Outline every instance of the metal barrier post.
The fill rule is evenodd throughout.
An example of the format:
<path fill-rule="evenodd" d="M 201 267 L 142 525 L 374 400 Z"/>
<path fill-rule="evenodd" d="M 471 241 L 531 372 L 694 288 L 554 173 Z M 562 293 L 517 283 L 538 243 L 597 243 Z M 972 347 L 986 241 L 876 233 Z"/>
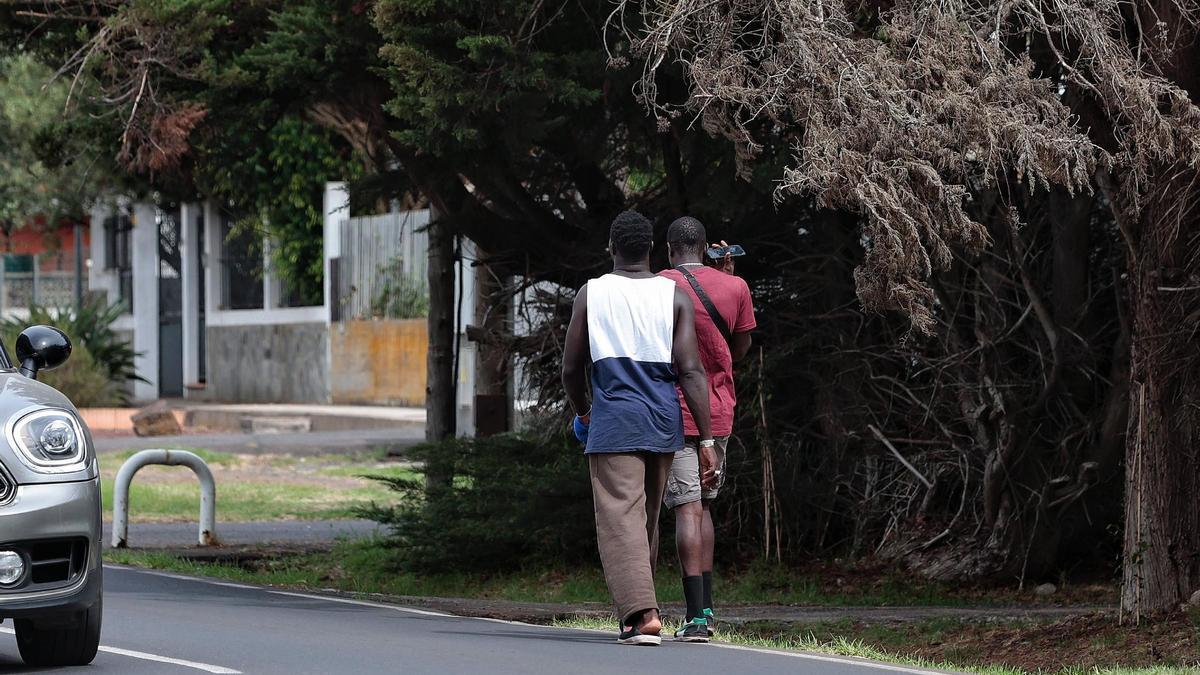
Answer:
<path fill-rule="evenodd" d="M 212 546 L 218 544 L 215 527 L 215 483 L 212 473 L 203 459 L 191 451 L 152 449 L 138 452 L 123 464 L 118 473 L 114 487 L 112 548 L 126 548 L 128 544 L 128 499 L 131 482 L 137 471 L 148 465 L 188 466 L 199 479 L 201 488 L 200 503 L 200 516 L 198 542 L 200 546 Z"/>

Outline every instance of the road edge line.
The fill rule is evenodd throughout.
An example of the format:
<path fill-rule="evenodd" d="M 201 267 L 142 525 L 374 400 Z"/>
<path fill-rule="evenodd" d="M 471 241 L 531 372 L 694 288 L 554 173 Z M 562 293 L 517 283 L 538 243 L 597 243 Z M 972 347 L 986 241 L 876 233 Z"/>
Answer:
<path fill-rule="evenodd" d="M 142 660 L 163 663 L 200 670 L 217 675 L 242 675 L 242 671 L 217 665 L 209 664 L 133 650 L 101 645 L 97 651 Z M 0 627 L 0 633 L 15 635 L 16 631 L 12 628 Z"/>

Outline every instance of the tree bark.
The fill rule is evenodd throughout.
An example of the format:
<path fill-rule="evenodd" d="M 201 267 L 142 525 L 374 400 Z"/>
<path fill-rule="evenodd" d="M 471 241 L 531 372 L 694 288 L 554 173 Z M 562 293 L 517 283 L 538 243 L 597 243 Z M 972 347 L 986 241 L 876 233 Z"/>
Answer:
<path fill-rule="evenodd" d="M 427 359 L 426 420 L 426 441 L 437 442 L 454 436 L 456 432 L 455 374 L 454 369 L 455 347 L 455 280 L 454 235 L 440 220 L 443 214 L 436 212 L 429 228 L 428 268 L 429 304 L 428 321 L 429 344 Z"/>
<path fill-rule="evenodd" d="M 487 255 L 482 249 L 478 249 L 479 264 L 476 270 L 476 304 L 474 322 L 482 334 L 482 339 L 477 340 L 476 393 L 476 434 L 481 437 L 511 430 L 512 400 L 510 395 L 511 373 L 509 351 L 501 338 L 512 334 L 509 318 L 511 302 L 500 274 L 501 267 L 489 264 Z"/>
<path fill-rule="evenodd" d="M 1131 228 L 1128 220 L 1122 230 L 1131 234 L 1130 305 L 1132 320 L 1130 411 L 1126 442 L 1126 487 L 1122 607 L 1136 621 L 1146 614 L 1179 608 L 1200 586 L 1200 351 L 1196 348 L 1200 327 L 1200 169 L 1182 162 L 1166 162 L 1150 176 L 1142 208 Z M 1175 4 L 1161 2 L 1141 10 L 1148 19 L 1152 13 L 1175 33 L 1165 44 L 1179 45 L 1166 61 L 1163 75 L 1188 91 L 1193 104 L 1200 99 L 1200 73 L 1193 67 L 1200 55 L 1196 26 L 1178 15 Z"/>
<path fill-rule="evenodd" d="M 1200 193 L 1195 186 L 1200 177 L 1196 171 L 1173 166 L 1162 178 L 1139 221 L 1138 258 L 1131 269 L 1131 308 L 1133 317 L 1132 372 L 1129 424 L 1126 436 L 1126 494 L 1122 607 L 1137 620 L 1146 614 L 1176 608 L 1200 587 L 1200 358 L 1195 345 L 1200 324 L 1200 267 L 1196 248 L 1200 235 Z"/>

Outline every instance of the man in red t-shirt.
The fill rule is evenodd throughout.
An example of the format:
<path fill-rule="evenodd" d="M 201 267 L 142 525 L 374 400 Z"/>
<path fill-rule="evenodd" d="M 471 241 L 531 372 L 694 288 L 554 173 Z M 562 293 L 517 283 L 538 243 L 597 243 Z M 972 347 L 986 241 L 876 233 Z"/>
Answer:
<path fill-rule="evenodd" d="M 664 499 L 665 505 L 676 513 L 676 542 L 684 577 L 683 582 L 688 608 L 686 621 L 676 634 L 678 640 L 701 642 L 707 641 L 715 624 L 712 607 L 712 583 L 714 528 L 709 507 L 724 480 L 725 454 L 729 435 L 732 431 L 736 401 L 732 364 L 746 355 L 751 345 L 750 332 L 756 325 L 750 292 L 744 280 L 732 274 L 732 259 L 721 261 L 721 269 L 705 266 L 703 262 L 707 245 L 706 231 L 702 223 L 693 217 L 681 217 L 669 226 L 667 237 L 671 268 L 659 274 L 670 278 L 693 300 L 700 355 L 707 374 L 710 395 L 712 433 L 715 438 L 717 485 L 710 488 L 701 485 L 698 451 L 708 451 L 698 447 L 698 431 L 685 402 L 681 399 L 684 417 L 685 449 L 675 454 Z M 720 318 L 714 321 L 708 303 Z"/>

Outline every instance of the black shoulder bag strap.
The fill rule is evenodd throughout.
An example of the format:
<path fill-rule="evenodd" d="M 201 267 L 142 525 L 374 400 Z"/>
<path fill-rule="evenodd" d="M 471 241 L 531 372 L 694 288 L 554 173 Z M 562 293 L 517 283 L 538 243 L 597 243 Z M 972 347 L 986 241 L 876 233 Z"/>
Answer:
<path fill-rule="evenodd" d="M 726 342 L 731 344 L 732 340 L 732 333 L 727 323 L 695 276 L 688 270 L 686 266 L 682 265 L 676 268 L 687 280 L 700 301 L 705 308 L 709 316 L 718 330 L 724 338 Z"/>

